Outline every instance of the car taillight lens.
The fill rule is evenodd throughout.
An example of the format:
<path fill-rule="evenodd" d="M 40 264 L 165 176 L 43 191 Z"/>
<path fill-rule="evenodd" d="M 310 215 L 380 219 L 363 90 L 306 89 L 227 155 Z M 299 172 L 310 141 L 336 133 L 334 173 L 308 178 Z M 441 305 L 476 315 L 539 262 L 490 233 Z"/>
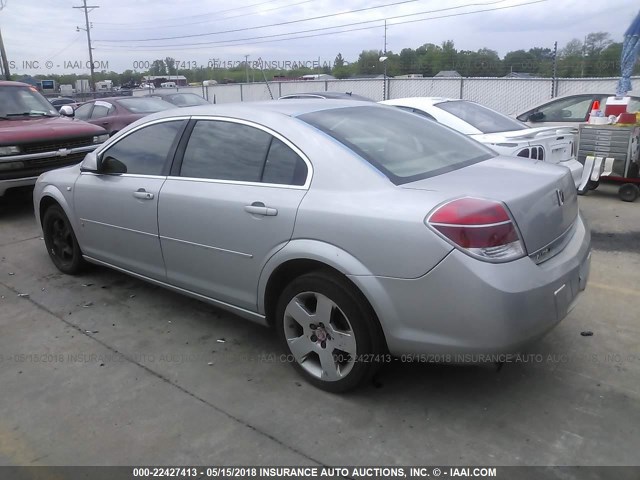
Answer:
<path fill-rule="evenodd" d="M 525 250 L 514 223 L 509 215 L 505 206 L 500 202 L 477 198 L 465 197 L 448 202 L 436 208 L 426 219 L 426 223 L 461 250 L 470 255 L 483 260 L 494 262 L 504 262 L 513 260 L 525 256 Z"/>

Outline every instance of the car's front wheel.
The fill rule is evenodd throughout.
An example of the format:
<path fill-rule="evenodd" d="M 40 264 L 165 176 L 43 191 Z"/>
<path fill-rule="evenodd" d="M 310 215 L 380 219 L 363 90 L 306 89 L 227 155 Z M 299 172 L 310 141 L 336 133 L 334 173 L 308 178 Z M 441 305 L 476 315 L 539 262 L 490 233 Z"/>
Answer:
<path fill-rule="evenodd" d="M 64 273 L 73 275 L 79 273 L 85 265 L 82 253 L 71 225 L 66 215 L 60 206 L 56 205 L 52 205 L 45 211 L 42 222 L 45 244 L 50 257 L 57 268 Z"/>
<path fill-rule="evenodd" d="M 381 331 L 372 309 L 351 284 L 335 275 L 319 271 L 301 276 L 290 283 L 281 294 L 277 308 L 276 329 L 293 365 L 310 383 L 324 390 L 335 392 L 341 392 L 354 388 L 372 377 L 383 356 L 383 344 Z"/>

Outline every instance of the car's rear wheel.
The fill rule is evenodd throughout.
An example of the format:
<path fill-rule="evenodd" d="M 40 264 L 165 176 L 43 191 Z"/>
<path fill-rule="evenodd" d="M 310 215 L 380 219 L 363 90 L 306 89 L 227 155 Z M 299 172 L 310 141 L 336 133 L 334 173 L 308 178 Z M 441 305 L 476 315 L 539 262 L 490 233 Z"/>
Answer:
<path fill-rule="evenodd" d="M 342 392 L 354 388 L 370 378 L 376 371 L 384 355 L 381 330 L 371 308 L 353 286 L 336 275 L 319 271 L 303 275 L 289 284 L 281 294 L 277 308 L 276 329 L 294 367 L 313 385 L 331 392 Z"/>
<path fill-rule="evenodd" d="M 57 268 L 64 273 L 73 275 L 79 273 L 85 265 L 80 248 L 70 222 L 61 207 L 57 205 L 52 205 L 45 211 L 42 222 L 45 243 L 50 257 Z"/>

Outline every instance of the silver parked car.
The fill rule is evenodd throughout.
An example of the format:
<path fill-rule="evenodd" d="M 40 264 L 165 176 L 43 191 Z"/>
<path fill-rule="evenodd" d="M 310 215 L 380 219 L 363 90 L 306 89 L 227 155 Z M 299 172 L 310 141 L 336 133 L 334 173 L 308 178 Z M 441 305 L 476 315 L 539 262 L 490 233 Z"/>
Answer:
<path fill-rule="evenodd" d="M 379 364 L 394 356 L 429 353 L 450 355 L 511 352 L 546 333 L 565 317 L 586 285 L 590 261 L 590 235 L 579 212 L 575 187 L 568 169 L 524 159 L 500 157 L 480 143 L 429 120 L 394 108 L 364 102 L 331 100 L 292 100 L 288 101 L 195 107 L 152 114 L 122 130 L 78 165 L 46 173 L 39 178 L 34 193 L 35 210 L 51 260 L 63 273 L 75 274 L 87 262 L 104 265 L 222 307 L 248 319 L 274 327 L 296 368 L 313 384 L 329 391 L 345 391 L 369 378 Z"/>

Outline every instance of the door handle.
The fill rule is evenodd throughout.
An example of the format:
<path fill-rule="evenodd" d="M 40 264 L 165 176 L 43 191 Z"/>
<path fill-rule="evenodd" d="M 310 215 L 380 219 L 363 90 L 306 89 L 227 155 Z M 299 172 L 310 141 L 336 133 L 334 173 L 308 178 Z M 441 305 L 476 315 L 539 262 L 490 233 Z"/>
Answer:
<path fill-rule="evenodd" d="M 264 203 L 260 202 L 253 202 L 252 204 L 244 207 L 244 210 L 249 213 L 256 215 L 269 216 L 276 216 L 278 212 L 275 208 L 266 207 Z"/>
<path fill-rule="evenodd" d="M 136 198 L 144 200 L 150 200 L 154 198 L 154 194 L 149 192 L 146 192 L 146 190 L 142 188 L 141 188 L 134 192 L 133 191 L 133 196 Z"/>

